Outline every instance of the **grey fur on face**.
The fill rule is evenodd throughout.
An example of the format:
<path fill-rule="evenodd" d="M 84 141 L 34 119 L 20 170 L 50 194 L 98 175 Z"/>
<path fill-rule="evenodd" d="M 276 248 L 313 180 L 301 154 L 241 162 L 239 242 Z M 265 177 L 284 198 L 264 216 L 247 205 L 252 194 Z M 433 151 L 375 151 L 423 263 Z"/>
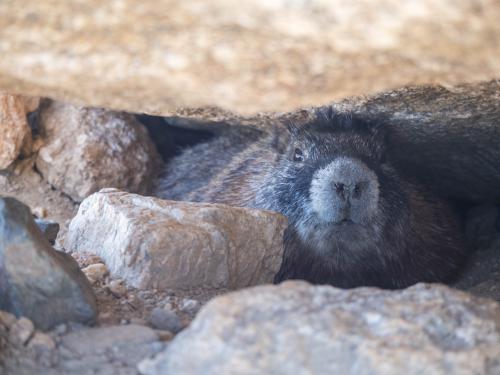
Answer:
<path fill-rule="evenodd" d="M 375 173 L 359 160 L 347 157 L 340 157 L 314 173 L 310 189 L 311 205 L 319 220 L 324 223 L 340 224 L 344 222 L 349 223 L 363 224 L 370 220 L 376 213 L 379 195 L 379 183 Z"/>

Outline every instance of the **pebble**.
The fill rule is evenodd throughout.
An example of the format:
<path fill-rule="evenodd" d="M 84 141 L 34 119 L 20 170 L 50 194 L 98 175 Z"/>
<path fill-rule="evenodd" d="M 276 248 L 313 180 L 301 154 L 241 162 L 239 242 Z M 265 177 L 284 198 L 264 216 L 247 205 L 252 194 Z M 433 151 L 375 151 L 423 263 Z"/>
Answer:
<path fill-rule="evenodd" d="M 0 311 L 0 324 L 1 324 L 6 327 L 9 328 L 17 321 L 16 317 L 12 314 L 8 312 L 4 311 Z"/>
<path fill-rule="evenodd" d="M 42 219 L 47 217 L 48 215 L 48 210 L 44 207 L 37 206 L 39 207 L 35 207 L 31 210 L 33 214 L 34 215 L 38 218 L 40 218 Z"/>
<path fill-rule="evenodd" d="M 34 332 L 34 326 L 32 321 L 24 317 L 22 317 L 14 323 L 11 327 L 9 333 L 9 339 L 13 342 L 24 345 L 29 341 Z"/>
<path fill-rule="evenodd" d="M 201 307 L 201 303 L 197 300 L 192 299 L 188 299 L 186 298 L 181 301 L 179 305 L 181 311 L 188 314 L 193 315 L 197 314 Z"/>
<path fill-rule="evenodd" d="M 36 218 L 35 221 L 40 230 L 48 241 L 53 245 L 54 245 L 56 239 L 60 228 L 60 225 L 56 222 L 44 219 Z"/>
<path fill-rule="evenodd" d="M 33 337 L 30 341 L 28 347 L 32 349 L 42 351 L 46 351 L 55 349 L 55 343 L 53 339 L 48 335 L 44 333 L 40 332 L 36 332 Z"/>
<path fill-rule="evenodd" d="M 173 339 L 175 335 L 171 331 L 165 330 L 160 330 L 158 329 L 154 331 L 158 334 L 159 341 L 170 341 Z"/>
<path fill-rule="evenodd" d="M 166 330 L 170 331 L 174 333 L 178 333 L 183 327 L 180 319 L 174 311 L 168 309 L 162 308 L 154 308 L 150 315 L 150 322 L 153 327 L 160 330 Z"/>
<path fill-rule="evenodd" d="M 108 270 L 106 266 L 102 263 L 95 263 L 97 264 L 92 264 L 82 269 L 82 271 L 90 282 L 91 284 L 95 284 L 97 281 L 101 281 L 104 277 L 104 276 L 108 274 Z"/>
<path fill-rule="evenodd" d="M 118 280 L 111 280 L 107 286 L 109 290 L 114 296 L 119 298 L 127 294 L 127 289 L 122 280 L 116 279 Z"/>

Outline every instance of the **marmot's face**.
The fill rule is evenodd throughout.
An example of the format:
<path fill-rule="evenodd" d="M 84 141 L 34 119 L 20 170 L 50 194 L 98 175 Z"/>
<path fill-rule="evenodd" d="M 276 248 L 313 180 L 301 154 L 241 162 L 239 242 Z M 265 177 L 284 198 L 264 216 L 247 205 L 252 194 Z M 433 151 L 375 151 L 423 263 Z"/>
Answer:
<path fill-rule="evenodd" d="M 317 132 L 313 130 L 297 131 L 293 135 L 287 153 L 284 157 L 281 177 L 284 185 L 289 187 L 288 194 L 283 188 L 280 199 L 287 208 L 284 213 L 295 227 L 302 240 L 316 250 L 322 252 L 329 252 L 335 249 L 337 242 L 347 243 L 351 246 L 368 246 L 380 232 L 385 220 L 380 210 L 384 203 L 384 187 L 391 176 L 391 168 L 383 161 L 384 147 L 383 138 L 368 129 L 347 129 Z"/>

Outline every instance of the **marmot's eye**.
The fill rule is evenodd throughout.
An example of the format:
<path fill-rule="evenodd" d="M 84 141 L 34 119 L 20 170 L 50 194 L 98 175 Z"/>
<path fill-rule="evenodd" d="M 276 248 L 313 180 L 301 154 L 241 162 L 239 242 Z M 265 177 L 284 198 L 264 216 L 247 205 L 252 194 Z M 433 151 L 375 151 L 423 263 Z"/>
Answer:
<path fill-rule="evenodd" d="M 301 162 L 304 161 L 304 158 L 302 150 L 298 149 L 300 148 L 295 148 L 294 152 L 293 161 L 297 162 Z"/>

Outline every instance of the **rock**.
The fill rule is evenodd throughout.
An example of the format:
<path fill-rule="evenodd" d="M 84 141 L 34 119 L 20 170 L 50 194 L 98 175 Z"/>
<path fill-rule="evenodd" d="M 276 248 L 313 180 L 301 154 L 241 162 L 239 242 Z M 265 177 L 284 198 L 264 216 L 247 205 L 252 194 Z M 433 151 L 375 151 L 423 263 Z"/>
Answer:
<path fill-rule="evenodd" d="M 9 338 L 11 341 L 20 345 L 25 345 L 30 339 L 34 332 L 34 326 L 32 321 L 26 318 L 22 317 L 14 323 L 10 328 L 9 334 Z"/>
<path fill-rule="evenodd" d="M 105 264 L 101 263 L 95 263 L 97 264 L 92 264 L 82 269 L 82 271 L 85 275 L 91 284 L 94 284 L 99 281 L 102 281 L 104 278 L 109 272 Z"/>
<path fill-rule="evenodd" d="M 450 289 L 444 286 L 419 284 L 405 290 L 391 291 L 368 288 L 344 290 L 326 286 L 314 286 L 298 281 L 275 286 L 265 286 L 248 289 L 216 298 L 206 305 L 187 329 L 178 335 L 167 348 L 152 361 L 145 361 L 139 365 L 140 372 L 147 375 L 167 374 L 336 374 L 474 374 L 498 374 L 500 370 L 500 304 Z"/>
<path fill-rule="evenodd" d="M 175 312 L 169 309 L 165 308 L 154 308 L 151 313 L 150 318 L 150 322 L 154 328 L 161 330 L 166 330 L 174 333 L 178 333 L 183 327 L 180 319 Z"/>
<path fill-rule="evenodd" d="M 146 129 L 132 115 L 92 108 L 79 107 L 63 103 L 49 102 L 40 111 L 40 128 L 45 137 L 45 144 L 41 147 L 36 160 L 36 167 L 50 184 L 70 196 L 76 201 L 80 201 L 92 193 L 104 187 L 114 187 L 140 193 L 147 193 L 152 176 L 156 173 L 158 157 L 155 147 L 150 140 Z"/>
<path fill-rule="evenodd" d="M 195 315 L 200 309 L 202 304 L 198 301 L 193 299 L 182 299 L 180 303 L 180 307 L 181 311 L 191 315 Z"/>
<path fill-rule="evenodd" d="M 33 350 L 38 351 L 49 351 L 55 349 L 56 346 L 54 340 L 47 334 L 40 332 L 36 332 L 33 337 L 30 341 L 28 347 Z"/>
<path fill-rule="evenodd" d="M 41 207 L 40 206 L 32 208 L 32 212 L 35 217 L 39 219 L 43 219 L 47 217 L 48 215 L 48 211 L 45 207 Z"/>
<path fill-rule="evenodd" d="M 0 309 L 0 324 L 7 328 L 8 329 L 17 321 L 16 317 L 12 314 L 5 311 L 1 311 Z"/>
<path fill-rule="evenodd" d="M 128 285 L 141 289 L 147 288 L 168 289 L 185 289 L 193 287 L 216 288 L 239 288 L 251 285 L 271 282 L 281 263 L 283 247 L 283 233 L 286 226 L 286 219 L 277 213 L 219 205 L 166 201 L 108 189 L 94 194 L 83 201 L 77 214 L 70 224 L 65 247 L 73 251 L 95 251 L 106 263 L 112 276 L 122 278 Z"/>
<path fill-rule="evenodd" d="M 25 103 L 22 97 L 0 93 L 0 170 L 8 168 L 21 154 L 27 156 L 30 152 L 32 139 L 31 134 L 31 130 L 28 124 L 26 114 Z"/>
<path fill-rule="evenodd" d="M 122 280 L 111 280 L 107 286 L 109 290 L 114 296 L 119 298 L 122 297 L 127 294 L 127 289 Z"/>
<path fill-rule="evenodd" d="M 97 106 L 139 112 L 168 114 L 178 108 L 216 105 L 240 112 L 288 111 L 299 106 L 323 103 L 346 96 L 371 93 L 404 85 L 434 82 L 447 84 L 500 77 L 500 8 L 495 0 L 471 0 L 456 2 L 428 0 L 405 2 L 394 0 L 366 0 L 350 1 L 340 0 L 276 1 L 258 0 L 239 2 L 216 0 L 204 2 L 143 0 L 140 7 L 132 0 L 105 3 L 95 0 L 78 7 L 75 22 L 65 22 L 75 16 L 74 4 L 61 0 L 49 3 L 24 0 L 3 0 L 0 5 L 0 87 L 20 92 L 46 96 Z"/>
<path fill-rule="evenodd" d="M 58 223 L 50 220 L 35 218 L 35 222 L 38 227 L 41 231 L 46 239 L 48 240 L 51 245 L 54 245 L 57 235 L 59 231 L 60 227 Z"/>
<path fill-rule="evenodd" d="M 85 323 L 92 323 L 96 316 L 96 302 L 91 287 L 71 256 L 54 250 L 45 239 L 35 223 L 28 207 L 12 198 L 0 198 L 0 308 L 8 311 L 18 316 L 24 316 L 32 320 L 36 327 L 44 330 L 67 321 L 73 321 Z"/>
<path fill-rule="evenodd" d="M 101 353 L 114 347 L 124 346 L 138 344 L 144 344 L 154 342 L 158 340 L 156 333 L 150 328 L 138 325 L 126 325 L 124 326 L 118 326 L 102 327 L 85 329 L 70 333 L 66 335 L 62 338 L 61 346 L 73 353 L 83 357 L 96 353 Z"/>
<path fill-rule="evenodd" d="M 161 341 L 170 341 L 174 338 L 175 334 L 170 331 L 166 330 L 155 330 L 158 336 Z"/>

